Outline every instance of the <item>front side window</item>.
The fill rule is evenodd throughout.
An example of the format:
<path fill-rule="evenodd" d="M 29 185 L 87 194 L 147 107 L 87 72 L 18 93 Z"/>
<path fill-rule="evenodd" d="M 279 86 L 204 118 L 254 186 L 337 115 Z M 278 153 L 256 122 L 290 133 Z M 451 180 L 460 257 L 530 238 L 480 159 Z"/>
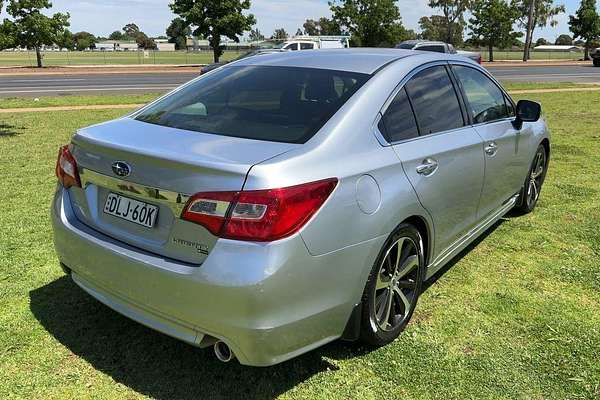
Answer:
<path fill-rule="evenodd" d="M 413 138 L 418 136 L 418 130 L 416 122 L 408 97 L 404 88 L 402 88 L 392 101 L 382 117 L 378 127 L 379 129 L 389 142 L 396 142 L 402 140 Z"/>
<path fill-rule="evenodd" d="M 484 123 L 510 117 L 510 110 L 507 106 L 504 94 L 496 84 L 481 72 L 473 68 L 462 66 L 453 66 L 452 68 L 466 96 L 468 104 L 467 107 L 474 123 Z"/>
<path fill-rule="evenodd" d="M 414 76 L 406 83 L 405 88 L 414 109 L 421 136 L 425 135 L 458 128 L 464 125 L 462 114 L 457 95 L 454 88 L 447 71 L 444 66 L 436 66 L 421 71 Z"/>
<path fill-rule="evenodd" d="M 251 139 L 291 143 L 304 143 L 314 135 L 321 127 L 370 77 L 366 74 L 322 69 L 270 66 L 231 66 L 220 69 L 193 82 L 138 113 L 134 118 L 143 122 L 192 131 Z"/>
<path fill-rule="evenodd" d="M 302 43 L 301 42 L 300 47 L 301 50 L 312 49 L 314 48 L 314 44 L 312 43 Z"/>
<path fill-rule="evenodd" d="M 283 48 L 285 49 L 294 51 L 297 50 L 298 50 L 298 43 L 292 43 Z"/>

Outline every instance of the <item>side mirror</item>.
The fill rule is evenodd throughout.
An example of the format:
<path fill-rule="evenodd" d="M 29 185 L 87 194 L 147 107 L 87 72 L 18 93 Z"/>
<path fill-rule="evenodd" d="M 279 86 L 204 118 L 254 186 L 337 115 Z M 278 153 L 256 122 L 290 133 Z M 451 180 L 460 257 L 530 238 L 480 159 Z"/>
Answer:
<path fill-rule="evenodd" d="M 528 100 L 519 100 L 516 107 L 516 118 L 514 124 L 517 129 L 521 129 L 523 122 L 534 122 L 539 120 L 541 113 L 541 105 L 536 102 Z"/>

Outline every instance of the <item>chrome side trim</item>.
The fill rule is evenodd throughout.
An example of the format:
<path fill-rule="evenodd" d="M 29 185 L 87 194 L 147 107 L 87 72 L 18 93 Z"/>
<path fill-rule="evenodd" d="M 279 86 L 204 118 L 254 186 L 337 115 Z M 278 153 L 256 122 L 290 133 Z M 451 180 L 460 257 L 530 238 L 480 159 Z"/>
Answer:
<path fill-rule="evenodd" d="M 108 189 L 115 192 L 126 195 L 126 194 L 133 195 L 138 198 L 148 200 L 154 203 L 164 204 L 172 210 L 175 217 L 179 218 L 185 205 L 189 199 L 191 195 L 174 192 L 143 185 L 128 181 L 123 180 L 95 172 L 89 169 L 81 168 L 79 171 L 82 187 L 84 189 L 91 184 Z"/>
<path fill-rule="evenodd" d="M 443 267 L 451 258 L 455 256 L 482 233 L 492 225 L 505 214 L 512 209 L 514 205 L 515 205 L 519 195 L 516 194 L 505 202 L 499 209 L 470 230 L 464 235 L 443 251 L 427 268 L 426 275 L 426 279 L 428 279 Z"/>

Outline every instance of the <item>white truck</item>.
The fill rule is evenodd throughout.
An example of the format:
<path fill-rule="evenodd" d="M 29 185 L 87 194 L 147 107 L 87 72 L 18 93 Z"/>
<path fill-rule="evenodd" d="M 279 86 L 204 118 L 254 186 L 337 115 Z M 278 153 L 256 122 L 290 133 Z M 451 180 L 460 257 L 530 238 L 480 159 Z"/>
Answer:
<path fill-rule="evenodd" d="M 298 36 L 285 42 L 278 47 L 283 50 L 292 50 L 290 51 L 301 50 L 323 49 L 332 48 L 346 48 L 350 47 L 349 42 L 350 36 Z"/>

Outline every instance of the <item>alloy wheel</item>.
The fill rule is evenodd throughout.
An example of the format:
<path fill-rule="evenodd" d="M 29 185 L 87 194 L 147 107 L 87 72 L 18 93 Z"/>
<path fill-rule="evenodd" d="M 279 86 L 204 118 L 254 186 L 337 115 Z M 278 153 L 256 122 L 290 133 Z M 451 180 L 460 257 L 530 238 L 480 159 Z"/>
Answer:
<path fill-rule="evenodd" d="M 375 312 L 374 321 L 381 330 L 390 331 L 402 324 L 410 314 L 418 295 L 417 288 L 420 261 L 418 247 L 411 238 L 403 237 L 394 242 L 387 250 L 378 271 L 374 295 Z"/>
<path fill-rule="evenodd" d="M 531 208 L 538 200 L 544 176 L 546 160 L 546 155 L 544 149 L 540 147 L 536 153 L 530 175 L 528 180 L 526 196 L 527 205 Z"/>

